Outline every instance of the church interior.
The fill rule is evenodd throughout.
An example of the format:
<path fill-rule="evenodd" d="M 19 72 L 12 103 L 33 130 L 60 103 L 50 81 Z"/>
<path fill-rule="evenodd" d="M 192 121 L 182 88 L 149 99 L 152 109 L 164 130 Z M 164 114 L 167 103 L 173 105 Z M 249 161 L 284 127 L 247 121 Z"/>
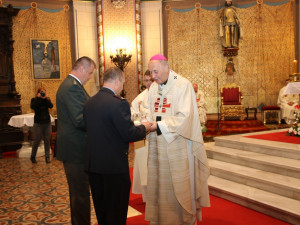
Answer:
<path fill-rule="evenodd" d="M 171 69 L 196 85 L 205 102 L 205 119 L 201 122 L 205 149 L 210 167 L 209 190 L 212 197 L 252 210 L 248 219 L 235 221 L 233 211 L 223 214 L 233 214 L 233 221 L 226 221 L 226 216 L 217 216 L 212 205 L 210 213 L 204 211 L 203 220 L 199 224 L 283 224 L 300 224 L 300 127 L 299 107 L 300 81 L 299 63 L 300 41 L 300 31 L 299 0 L 231 0 L 235 23 L 228 26 L 224 20 L 226 6 L 224 0 L 46 0 L 0 0 L 0 200 L 0 224 L 70 224 L 67 184 L 61 163 L 52 156 L 52 161 L 48 165 L 38 158 L 36 166 L 30 162 L 28 153 L 21 154 L 17 150 L 23 148 L 25 142 L 30 145 L 30 125 L 12 123 L 12 117 L 23 115 L 22 120 L 32 119 L 33 111 L 30 107 L 30 101 L 40 87 L 44 87 L 52 102 L 56 103 L 56 93 L 63 80 L 68 76 L 76 59 L 86 55 L 97 63 L 93 77 L 83 86 L 91 97 L 103 86 L 103 74 L 108 68 L 116 66 L 123 70 L 127 81 L 124 85 L 123 95 L 130 104 L 140 92 L 151 56 L 160 53 L 167 58 Z M 131 193 L 127 224 L 149 224 L 144 219 L 142 196 Z M 57 111 L 54 103 L 50 112 L 53 124 L 52 128 L 51 147 L 55 146 L 56 117 Z M 130 143 L 129 165 L 133 170 L 136 145 Z M 284 106 L 282 96 L 288 96 L 288 114 Z M 92 210 L 92 223 L 97 224 L 94 210 Z M 39 149 L 38 156 L 44 155 Z"/>

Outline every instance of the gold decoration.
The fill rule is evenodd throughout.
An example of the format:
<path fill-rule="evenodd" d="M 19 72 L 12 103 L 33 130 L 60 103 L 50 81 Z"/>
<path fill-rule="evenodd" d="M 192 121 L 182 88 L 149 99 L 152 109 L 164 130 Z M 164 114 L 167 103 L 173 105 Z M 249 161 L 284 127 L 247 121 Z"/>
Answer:
<path fill-rule="evenodd" d="M 17 16 L 13 20 L 13 27 L 14 53 L 13 58 L 17 93 L 18 91 L 21 95 L 21 100 L 22 112 L 25 113 L 31 112 L 30 105 L 30 101 L 36 94 L 37 89 L 42 85 L 40 81 L 33 80 L 30 53 L 30 38 L 34 37 L 37 38 L 41 38 L 59 40 L 60 46 L 60 65 L 61 79 L 63 80 L 71 70 L 72 66 L 69 31 L 69 24 L 68 20 L 69 14 L 63 10 L 59 12 L 53 13 L 46 12 L 37 8 L 34 9 L 30 8 L 25 10 L 20 10 Z M 54 104 L 56 101 L 56 92 L 62 80 L 48 80 L 42 82 L 46 90 L 48 95 Z M 50 111 L 52 115 L 56 115 L 56 103 Z"/>
<path fill-rule="evenodd" d="M 165 8 L 166 10 L 170 10 L 171 9 L 170 5 L 166 5 Z"/>
<path fill-rule="evenodd" d="M 222 105 L 221 108 L 221 120 L 225 120 L 227 118 L 239 118 L 240 120 L 244 120 L 244 107 L 240 105 Z"/>
<path fill-rule="evenodd" d="M 222 96 L 221 99 L 221 120 L 225 120 L 225 118 L 240 118 L 240 120 L 244 120 L 244 113 L 243 98 L 242 94 L 240 90 L 240 86 L 234 83 L 226 83 L 221 89 L 221 97 L 225 88 L 226 89 L 238 88 L 239 98 L 239 104 L 235 105 L 230 105 L 224 104 L 224 99 Z"/>
<path fill-rule="evenodd" d="M 262 3 L 263 5 L 263 0 L 257 0 L 257 4 L 261 5 Z"/>
<path fill-rule="evenodd" d="M 201 7 L 201 3 L 197 2 L 195 5 L 195 8 L 200 9 Z"/>
<path fill-rule="evenodd" d="M 124 7 L 126 3 L 126 0 L 111 0 L 111 2 L 114 6 L 115 8 L 119 9 Z"/>
<path fill-rule="evenodd" d="M 31 8 L 32 8 L 36 9 L 37 7 L 37 3 L 35 2 L 31 2 Z"/>
<path fill-rule="evenodd" d="M 65 12 L 68 12 L 70 9 L 69 5 L 64 5 L 63 7 Z"/>
<path fill-rule="evenodd" d="M 197 13 L 197 9 L 182 13 L 176 12 L 172 10 L 168 10 L 168 59 L 171 68 L 191 81 L 197 83 L 199 87 L 204 93 L 208 108 L 208 113 L 217 113 L 217 93 L 221 90 L 216 90 L 217 85 L 217 81 L 216 77 L 219 77 L 219 87 L 223 86 L 225 83 L 234 81 L 227 79 L 232 79 L 242 87 L 245 102 L 252 107 L 256 107 L 263 102 L 266 105 L 276 105 L 279 91 L 282 87 L 282 82 L 290 74 L 292 74 L 292 64 L 295 57 L 294 30 L 293 3 L 289 2 L 279 6 L 270 6 L 265 4 L 257 5 L 247 8 L 236 8 L 240 20 L 243 25 L 243 40 L 239 44 L 240 49 L 238 55 L 234 59 L 235 69 L 236 71 L 234 76 L 226 76 L 224 66 L 227 62 L 226 57 L 223 57 L 219 36 L 219 16 L 221 11 L 211 11 L 203 9 Z M 172 6 L 170 1 L 168 5 Z"/>
<path fill-rule="evenodd" d="M 239 48 L 222 48 L 224 58 L 225 57 L 230 57 L 237 56 L 238 54 L 238 52 Z"/>
<path fill-rule="evenodd" d="M 291 82 L 300 82 L 300 73 L 294 73 L 289 75 L 289 80 L 290 78 Z"/>
<path fill-rule="evenodd" d="M 234 83 L 227 83 L 221 88 L 227 88 L 225 89 L 232 88 L 239 88 L 239 93 L 240 91 L 240 86 Z"/>
<path fill-rule="evenodd" d="M 281 124 L 280 111 L 280 109 L 276 110 L 264 110 L 263 113 L 263 122 L 264 124 L 273 123 L 275 121 L 279 124 Z"/>

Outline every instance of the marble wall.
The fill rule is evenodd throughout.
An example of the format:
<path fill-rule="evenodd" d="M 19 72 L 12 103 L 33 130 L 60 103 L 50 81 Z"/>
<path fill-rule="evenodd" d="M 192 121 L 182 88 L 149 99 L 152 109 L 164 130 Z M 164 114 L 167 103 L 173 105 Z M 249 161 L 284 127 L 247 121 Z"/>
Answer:
<path fill-rule="evenodd" d="M 163 54 L 163 43 L 162 20 L 162 5 L 161 1 L 142 1 L 141 4 L 141 24 L 142 44 L 143 72 L 147 71 L 149 59 L 155 54 L 159 53 Z"/>
<path fill-rule="evenodd" d="M 82 1 L 74 1 L 73 4 L 74 31 L 75 39 L 75 58 L 77 59 L 83 56 L 87 56 L 91 58 L 98 64 L 97 38 L 96 10 L 96 6 L 94 2 Z M 91 96 L 97 93 L 99 86 L 99 77 L 98 70 L 96 70 L 94 76 L 91 80 L 86 83 L 85 87 L 87 91 Z"/>

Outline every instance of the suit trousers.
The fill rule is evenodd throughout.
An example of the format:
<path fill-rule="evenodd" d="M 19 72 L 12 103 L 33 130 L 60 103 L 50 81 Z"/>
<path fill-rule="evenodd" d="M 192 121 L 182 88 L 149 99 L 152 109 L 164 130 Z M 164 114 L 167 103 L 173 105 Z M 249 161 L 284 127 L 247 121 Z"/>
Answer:
<path fill-rule="evenodd" d="M 128 207 L 130 191 L 131 183 L 130 177 L 129 173 L 113 174 L 103 174 L 89 173 L 90 185 L 96 214 L 99 225 L 126 225 Z"/>
<path fill-rule="evenodd" d="M 79 164 L 64 162 L 63 164 L 69 188 L 70 203 L 71 213 L 71 219 L 72 225 L 91 225 L 91 218 L 90 213 L 91 209 L 90 200 L 90 194 L 88 174 L 84 171 L 84 164 Z"/>
<path fill-rule="evenodd" d="M 43 136 L 44 143 L 45 155 L 45 157 L 49 157 L 50 151 L 50 147 L 51 129 L 51 122 L 43 124 L 38 123 L 34 123 L 33 130 L 33 140 L 31 156 L 33 158 L 37 157 L 36 156 L 38 147 Z"/>

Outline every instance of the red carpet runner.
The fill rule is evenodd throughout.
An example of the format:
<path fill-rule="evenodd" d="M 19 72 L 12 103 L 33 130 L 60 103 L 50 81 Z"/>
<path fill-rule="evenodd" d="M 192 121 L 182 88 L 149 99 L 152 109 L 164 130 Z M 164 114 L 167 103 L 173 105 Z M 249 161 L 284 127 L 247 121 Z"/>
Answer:
<path fill-rule="evenodd" d="M 278 220 L 250 209 L 244 207 L 226 200 L 210 195 L 211 207 L 202 209 L 203 217 L 201 222 L 198 221 L 197 225 L 254 225 L 288 225 L 288 223 Z M 127 219 L 127 225 L 149 225 L 149 222 L 144 220 L 145 214 L 145 204 L 143 203 L 141 195 L 131 194 L 130 193 L 130 198 L 129 205 L 144 214 L 143 215 L 132 217 Z M 131 179 L 132 177 L 132 167 L 130 170 Z"/>
<path fill-rule="evenodd" d="M 296 144 L 300 144 L 300 137 L 292 136 L 288 136 L 286 135 L 288 130 L 288 128 L 286 131 L 282 132 L 277 132 L 265 134 L 255 135 L 244 136 L 244 137 L 251 138 L 266 140 L 281 142 L 288 143 Z"/>
<path fill-rule="evenodd" d="M 234 121 L 219 121 L 219 127 L 218 124 L 218 120 L 208 120 L 206 125 L 207 129 L 207 132 L 203 133 L 204 138 L 205 137 L 212 137 L 216 136 L 233 134 L 244 133 L 262 131 L 268 130 L 268 128 L 264 126 L 262 122 L 258 120 L 254 120 Z"/>

